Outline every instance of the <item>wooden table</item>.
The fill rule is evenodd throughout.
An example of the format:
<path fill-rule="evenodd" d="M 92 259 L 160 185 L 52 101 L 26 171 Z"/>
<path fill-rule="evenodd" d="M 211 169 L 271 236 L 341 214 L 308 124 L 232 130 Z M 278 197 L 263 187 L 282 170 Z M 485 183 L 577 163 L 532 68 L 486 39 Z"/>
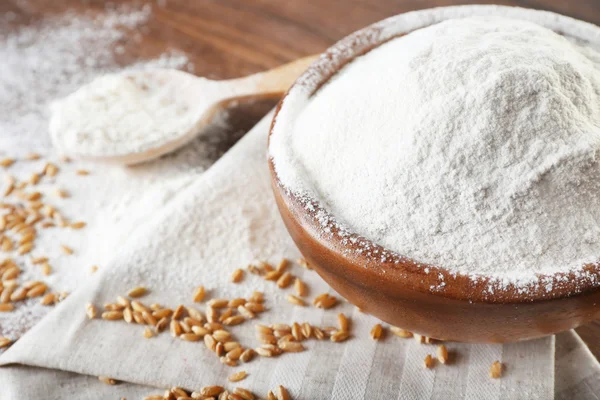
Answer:
<path fill-rule="evenodd" d="M 320 52 L 352 31 L 389 16 L 403 12 L 431 7 L 473 3 L 482 4 L 502 4 L 554 11 L 600 25 L 600 1 L 596 0 L 495 0 L 462 1 L 444 0 L 254 0 L 156 0 L 148 3 L 153 4 L 153 15 L 143 34 L 141 43 L 125 43 L 126 50 L 120 61 L 125 64 L 135 59 L 156 56 L 168 48 L 176 48 L 185 51 L 194 64 L 196 74 L 212 78 L 221 79 L 236 77 L 268 69 L 303 56 Z M 32 0 L 28 1 L 2 0 L 0 4 L 0 14 L 10 11 L 18 15 L 13 25 L 34 23 L 43 16 L 61 13 L 68 9 L 91 12 L 104 9 L 105 0 Z M 271 101 L 249 107 L 239 107 L 233 118 L 233 130 L 247 130 L 274 105 Z M 577 330 L 589 344 L 596 356 L 600 356 L 600 322 L 595 322 Z M 112 3 L 140 4 L 139 1 L 117 0 Z"/>

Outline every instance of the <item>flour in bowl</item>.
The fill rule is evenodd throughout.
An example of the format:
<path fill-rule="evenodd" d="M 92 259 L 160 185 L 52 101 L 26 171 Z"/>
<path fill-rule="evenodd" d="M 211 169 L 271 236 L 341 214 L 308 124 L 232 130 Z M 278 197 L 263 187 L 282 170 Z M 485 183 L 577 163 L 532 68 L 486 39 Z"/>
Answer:
<path fill-rule="evenodd" d="M 508 286 L 525 287 L 544 275 L 580 270 L 584 264 L 599 262 L 600 250 L 600 52 L 588 45 L 531 22 L 500 17 L 469 17 L 445 21 L 392 40 L 349 63 L 313 96 L 293 119 L 276 120 L 269 150 L 279 179 L 292 193 L 316 200 L 344 227 L 388 249 L 394 253 L 472 277 L 489 277 Z"/>

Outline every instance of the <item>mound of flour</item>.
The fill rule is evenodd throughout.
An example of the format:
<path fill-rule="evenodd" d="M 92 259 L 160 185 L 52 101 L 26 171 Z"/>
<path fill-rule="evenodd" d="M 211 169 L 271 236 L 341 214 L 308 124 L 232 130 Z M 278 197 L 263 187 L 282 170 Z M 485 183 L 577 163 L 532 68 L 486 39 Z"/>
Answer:
<path fill-rule="evenodd" d="M 474 276 L 490 276 L 517 285 L 533 283 L 540 275 L 574 270 L 600 259 L 600 52 L 531 22 L 495 17 L 472 17 L 445 21 L 388 42 L 347 65 L 309 101 L 289 130 L 275 130 L 270 149 L 280 181 L 294 192 L 317 199 L 343 226 L 397 253 L 425 263 L 446 267 L 452 272 Z"/>

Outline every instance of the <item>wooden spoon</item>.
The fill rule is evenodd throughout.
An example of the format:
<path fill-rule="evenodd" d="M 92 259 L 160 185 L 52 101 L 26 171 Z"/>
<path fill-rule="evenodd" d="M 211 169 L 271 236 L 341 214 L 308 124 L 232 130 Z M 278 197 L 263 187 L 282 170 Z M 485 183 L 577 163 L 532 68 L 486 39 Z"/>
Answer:
<path fill-rule="evenodd" d="M 49 130 L 54 144 L 61 153 L 75 158 L 119 163 L 129 165 L 151 160 L 179 148 L 203 132 L 203 128 L 210 124 L 218 111 L 234 101 L 281 96 L 297 78 L 318 56 L 309 56 L 270 70 L 241 78 L 218 81 L 198 77 L 182 71 L 165 69 L 128 72 L 100 77 L 67 97 L 53 104 Z"/>

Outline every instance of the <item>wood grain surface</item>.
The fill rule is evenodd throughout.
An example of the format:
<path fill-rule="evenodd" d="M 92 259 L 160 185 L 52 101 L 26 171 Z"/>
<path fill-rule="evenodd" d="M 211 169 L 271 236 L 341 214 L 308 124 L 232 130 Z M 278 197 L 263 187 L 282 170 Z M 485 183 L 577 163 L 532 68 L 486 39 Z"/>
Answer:
<path fill-rule="evenodd" d="M 124 64 L 140 58 L 146 58 L 158 55 L 168 48 L 175 48 L 185 52 L 191 60 L 196 74 L 217 79 L 232 78 L 261 71 L 309 54 L 318 53 L 354 30 L 394 14 L 418 9 L 459 4 L 501 4 L 549 10 L 594 23 L 600 26 L 600 0 L 512 0 L 506 1 L 398 0 L 158 0 L 147 2 L 119 0 L 111 3 L 152 4 L 153 14 L 148 24 L 141 29 L 141 42 L 124 41 L 126 51 L 118 60 Z M 106 5 L 104 0 L 0 0 L 0 13 L 13 12 L 16 16 L 15 20 L 0 27 L 0 32 L 15 29 L 20 25 L 34 24 L 42 18 L 72 10 L 79 12 L 93 13 L 103 10 Z M 238 129 L 249 129 L 271 105 L 264 105 L 238 115 L 235 119 Z M 595 323 L 579 329 L 580 334 L 590 343 L 595 355 L 600 356 L 600 323 Z"/>

